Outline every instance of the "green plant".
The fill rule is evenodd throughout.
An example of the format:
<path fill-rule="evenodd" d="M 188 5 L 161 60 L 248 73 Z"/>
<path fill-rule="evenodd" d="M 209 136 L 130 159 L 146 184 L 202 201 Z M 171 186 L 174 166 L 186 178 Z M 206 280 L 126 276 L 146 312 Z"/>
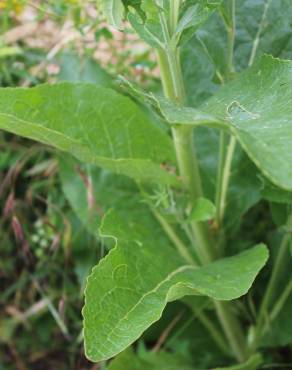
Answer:
<path fill-rule="evenodd" d="M 87 282 L 83 312 L 86 356 L 93 361 L 104 361 L 120 353 L 140 337 L 147 328 L 160 319 L 167 302 L 182 300 L 192 311 L 222 353 L 220 359 L 206 361 L 205 367 L 227 365 L 237 360 L 238 364 L 233 369 L 254 369 L 264 361 L 258 351 L 265 347 L 269 333 L 276 334 L 277 328 L 274 324 L 291 303 L 291 274 L 288 269 L 291 240 L 291 200 L 292 182 L 291 161 L 292 117 L 291 62 L 264 55 L 254 62 L 256 55 L 268 50 L 275 41 L 283 41 L 276 54 L 289 55 L 288 28 L 286 23 L 275 32 L 264 29 L 268 17 L 277 17 L 283 10 L 292 11 L 289 1 L 269 1 L 250 5 L 254 11 L 250 26 L 255 36 L 253 40 L 245 40 L 245 18 L 250 10 L 244 1 L 227 0 L 167 1 L 145 1 L 129 2 L 102 0 L 102 5 L 109 22 L 120 29 L 125 14 L 138 35 L 156 50 L 165 97 L 144 92 L 123 79 L 115 90 L 103 86 L 83 83 L 60 83 L 52 86 L 44 85 L 29 89 L 17 88 L 0 89 L 0 127 L 7 131 L 45 143 L 70 154 L 86 165 L 84 170 L 90 173 L 89 181 L 76 180 L 76 162 L 68 156 L 60 160 L 64 190 L 82 221 L 91 233 L 96 233 L 98 223 L 109 252 L 92 271 Z M 110 369 L 172 369 L 191 368 L 195 359 L 190 359 L 190 353 L 150 353 L 140 348 L 137 357 L 127 349 L 110 365 Z M 235 300 L 246 294 L 268 258 L 268 249 L 261 241 L 275 245 L 272 264 L 265 279 L 260 279 L 247 299 Z M 278 226 L 277 236 L 282 235 L 282 241 L 270 242 L 271 221 Z M 261 206 L 267 213 L 267 200 L 271 205 L 271 217 L 265 214 L 263 232 L 259 232 L 261 221 Z M 290 334 L 280 339 L 274 346 L 292 343 Z M 236 40 L 236 29 L 241 37 Z M 238 73 L 247 65 L 248 69 Z"/>

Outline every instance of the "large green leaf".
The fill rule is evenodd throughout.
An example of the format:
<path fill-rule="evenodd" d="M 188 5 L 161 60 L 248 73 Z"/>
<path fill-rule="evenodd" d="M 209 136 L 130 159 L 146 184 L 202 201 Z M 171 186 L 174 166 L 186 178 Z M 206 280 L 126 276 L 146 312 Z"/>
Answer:
<path fill-rule="evenodd" d="M 216 8 L 221 4 L 222 0 L 216 0 L 211 2 L 204 0 L 186 0 L 181 8 L 180 15 L 178 24 L 173 36 L 174 40 L 177 37 L 181 44 L 189 40 L 195 32 L 209 17 Z"/>
<path fill-rule="evenodd" d="M 59 56 L 58 60 L 60 67 L 60 71 L 58 75 L 58 81 L 83 82 L 88 82 L 97 84 L 106 87 L 110 87 L 112 84 L 112 79 L 110 75 L 93 59 L 87 56 L 80 57 L 75 52 L 65 51 Z"/>
<path fill-rule="evenodd" d="M 160 106 L 164 116 L 170 124 L 179 124 L 197 126 L 202 125 L 220 127 L 220 120 L 222 129 L 229 129 L 231 133 L 235 135 L 243 148 L 254 163 L 264 174 L 268 179 L 278 186 L 286 190 L 292 190 L 292 149 L 291 145 L 292 139 L 292 91 L 291 87 L 292 77 L 292 62 L 281 60 L 268 56 L 263 56 L 254 66 L 239 75 L 238 78 L 223 87 L 215 95 L 200 106 L 200 111 L 194 108 L 170 106 L 165 104 Z"/>
<path fill-rule="evenodd" d="M 118 212 L 110 212 L 105 219 L 101 231 L 103 235 L 112 236 L 117 241 L 117 245 L 93 270 L 88 279 L 85 296 L 85 305 L 83 310 L 84 320 L 84 332 L 86 353 L 89 358 L 94 361 L 110 358 L 120 352 L 133 342 L 153 323 L 159 319 L 167 302 L 178 299 L 187 294 L 202 294 L 220 300 L 228 300 L 237 298 L 246 293 L 250 287 L 257 274 L 267 260 L 267 250 L 265 246 L 259 245 L 237 256 L 220 260 L 201 268 L 196 268 L 190 265 L 186 265 L 176 251 L 169 246 L 169 242 L 162 237 L 160 228 L 148 219 L 144 220 L 145 210 L 143 205 L 135 207 L 135 214 L 127 217 L 120 216 Z"/>
<path fill-rule="evenodd" d="M 236 27 L 235 38 L 234 63 L 236 71 L 246 68 L 250 62 L 265 53 L 269 53 L 277 57 L 292 58 L 291 36 L 292 32 L 292 2 L 289 0 L 255 0 L 257 1 L 236 0 L 236 16 L 235 23 Z M 183 47 L 182 54 L 182 60 L 188 99 L 188 104 L 197 105 L 213 94 L 223 82 L 226 82 L 228 73 L 226 69 L 228 52 L 227 47 L 227 35 L 222 18 L 216 11 L 196 33 L 194 37 Z"/>
<path fill-rule="evenodd" d="M 263 53 L 270 53 L 276 57 L 291 58 L 292 14 L 292 4 L 290 0 L 260 0 L 254 1 L 236 0 L 236 24 L 237 30 L 236 34 L 235 55 L 235 62 L 238 68 L 245 68 L 251 61 L 253 50 L 255 50 L 255 58 Z"/>
<path fill-rule="evenodd" d="M 0 89 L 0 128 L 19 135 L 45 143 L 72 154 L 81 161 L 101 166 L 114 172 L 124 174 L 137 180 L 144 181 L 168 183 L 176 183 L 176 178 L 161 167 L 161 163 L 175 161 L 175 156 L 171 139 L 128 98 L 121 95 L 110 89 L 83 83 L 61 83 L 52 86 L 42 85 L 30 89 L 20 88 L 13 89 L 9 88 Z"/>
<path fill-rule="evenodd" d="M 292 149 L 291 145 L 292 139 L 292 92 L 291 88 L 292 76 L 292 62 L 275 59 L 269 56 L 263 56 L 256 64 L 247 71 L 242 73 L 237 79 L 226 85 L 212 98 L 203 105 L 201 109 L 229 123 L 230 130 L 233 132 L 248 155 L 259 168 L 273 183 L 287 190 L 292 190 Z"/>

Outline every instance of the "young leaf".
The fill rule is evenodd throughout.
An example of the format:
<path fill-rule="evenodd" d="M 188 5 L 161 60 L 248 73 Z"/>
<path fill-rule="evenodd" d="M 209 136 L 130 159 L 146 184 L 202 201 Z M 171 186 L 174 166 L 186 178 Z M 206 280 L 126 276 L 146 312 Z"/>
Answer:
<path fill-rule="evenodd" d="M 187 0 L 182 8 L 182 13 L 176 29 L 172 38 L 180 40 L 180 44 L 187 42 L 193 35 L 196 31 L 208 18 L 216 8 L 221 4 L 222 0 L 213 1 L 211 2 L 204 0 Z"/>
<path fill-rule="evenodd" d="M 204 198 L 199 198 L 196 203 L 190 214 L 188 218 L 189 221 L 206 221 L 211 219 L 214 218 L 216 211 L 215 205 L 208 199 Z"/>
<path fill-rule="evenodd" d="M 169 246 L 169 242 L 161 237 L 161 230 L 154 224 L 146 223 L 140 219 L 145 213 L 144 208 L 136 207 L 136 219 L 130 216 L 126 219 L 116 212 L 112 212 L 107 215 L 102 226 L 102 234 L 114 237 L 118 245 L 95 267 L 88 279 L 85 295 L 85 305 L 83 310 L 84 320 L 84 331 L 86 354 L 90 360 L 99 361 L 112 357 L 123 350 L 133 342 L 153 323 L 159 319 L 167 302 L 192 294 L 202 294 L 218 300 L 228 300 L 237 298 L 247 292 L 259 271 L 267 260 L 267 248 L 263 245 L 259 245 L 236 256 L 220 260 L 201 268 L 196 268 L 190 265 L 186 265 L 176 251 Z"/>
<path fill-rule="evenodd" d="M 133 11 L 128 14 L 128 19 L 134 29 L 140 37 L 143 40 L 154 48 L 158 49 L 163 48 L 165 41 L 163 32 L 159 16 L 159 12 L 163 13 L 166 12 L 166 9 L 161 7 L 155 2 L 147 0 L 141 0 L 140 7 L 135 7 Z"/>
<path fill-rule="evenodd" d="M 61 83 L 52 86 L 42 85 L 29 89 L 17 88 L 13 89 L 7 88 L 0 89 L 0 128 L 10 132 L 48 144 L 73 155 L 81 161 L 106 168 L 116 173 L 124 174 L 137 180 L 145 182 L 176 184 L 177 180 L 174 176 L 161 167 L 164 162 L 175 162 L 175 156 L 171 139 L 128 98 L 121 95 L 110 89 L 85 83 Z"/>
<path fill-rule="evenodd" d="M 108 23 L 115 27 L 115 28 L 120 29 L 121 25 L 124 15 L 124 6 L 122 0 L 100 0 L 102 10 L 105 16 Z"/>

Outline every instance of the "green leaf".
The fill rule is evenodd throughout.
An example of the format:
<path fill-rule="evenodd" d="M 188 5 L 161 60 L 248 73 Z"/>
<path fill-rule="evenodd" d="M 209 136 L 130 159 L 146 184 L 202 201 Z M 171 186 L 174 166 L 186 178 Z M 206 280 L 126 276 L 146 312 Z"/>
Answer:
<path fill-rule="evenodd" d="M 96 237 L 99 237 L 99 228 L 101 220 L 104 215 L 110 208 L 114 207 L 118 209 L 120 213 L 124 213 L 124 218 L 132 211 L 140 200 L 140 198 L 137 187 L 133 181 L 125 176 L 117 175 L 113 173 L 95 166 L 81 163 L 69 156 L 62 155 L 59 160 L 59 173 L 63 191 L 72 208 L 86 229 Z"/>
<path fill-rule="evenodd" d="M 290 0 L 263 0 L 253 1 L 237 0 L 236 23 L 237 26 L 235 52 L 235 61 L 239 68 L 245 68 L 250 61 L 253 53 L 253 49 L 255 49 L 255 59 L 264 53 L 269 53 L 277 57 L 287 58 L 291 59 L 291 46 L 292 24 L 291 20 L 292 10 L 292 4 Z"/>
<path fill-rule="evenodd" d="M 165 41 L 163 36 L 163 32 L 159 16 L 159 12 L 166 13 L 166 7 L 160 8 L 158 4 L 150 0 L 141 0 L 140 7 L 135 7 L 132 12 L 128 14 L 128 19 L 131 24 L 133 28 L 140 37 L 143 40 L 154 48 L 159 49 L 163 47 Z"/>
<path fill-rule="evenodd" d="M 288 191 L 292 191 L 292 149 L 291 145 L 292 139 L 292 92 L 291 88 L 292 76 L 292 62 L 275 59 L 269 56 L 263 56 L 254 66 L 239 75 L 238 78 L 221 88 L 222 89 L 200 107 L 200 112 L 196 109 L 185 107 L 181 108 L 168 104 L 167 109 L 161 108 L 169 122 L 195 126 L 204 125 L 212 127 L 216 126 L 229 129 L 232 134 L 237 138 L 243 148 L 254 163 L 272 183 Z"/>
<path fill-rule="evenodd" d="M 193 368 L 190 360 L 180 354 L 176 353 L 168 353 L 164 351 L 154 352 L 136 353 L 136 355 L 131 347 L 126 350 L 117 356 L 110 364 L 107 370 L 170 370 L 192 370 Z"/>
<path fill-rule="evenodd" d="M 290 292 L 290 295 L 280 312 L 275 320 L 270 323 L 269 324 L 267 332 L 263 336 L 261 345 L 265 347 L 283 347 L 292 344 L 292 320 L 291 316 L 292 304 L 292 295 Z M 291 267 L 288 268 L 291 269 Z"/>
<path fill-rule="evenodd" d="M 209 199 L 203 198 L 199 198 L 197 201 L 188 218 L 189 221 L 207 221 L 214 218 L 215 216 L 216 210 L 215 206 Z"/>
<path fill-rule="evenodd" d="M 264 184 L 261 193 L 262 198 L 267 200 L 271 202 L 278 203 L 287 204 L 292 204 L 292 192 L 281 189 L 268 181 L 268 180 L 264 179 Z"/>
<path fill-rule="evenodd" d="M 124 15 L 124 6 L 122 0 L 100 0 L 102 10 L 107 20 L 107 22 L 118 29 L 122 28 L 121 27 L 121 25 Z"/>
<path fill-rule="evenodd" d="M 232 163 L 226 208 L 224 223 L 229 235 L 235 232 L 242 221 L 242 218 L 246 212 L 260 200 L 260 190 L 262 187 L 262 182 L 259 177 L 260 174 L 256 167 L 243 150 L 240 145 L 236 145 Z M 219 131 L 205 127 L 195 129 L 195 143 L 198 153 L 198 158 L 200 166 L 204 191 L 204 195 L 215 202 L 216 186 L 216 180 L 218 168 L 218 156 L 213 153 L 219 153 Z"/>
<path fill-rule="evenodd" d="M 248 67 L 254 52 L 254 61 L 264 53 L 268 53 L 278 57 L 292 59 L 291 47 L 292 21 L 291 23 L 292 8 L 292 4 L 290 0 L 260 0 L 254 1 L 236 0 L 236 16 L 235 23 L 236 27 L 235 36 L 234 59 L 235 70 L 239 71 Z M 200 28 L 188 43 L 182 47 L 182 61 L 188 100 L 188 104 L 196 106 L 214 93 L 221 84 L 227 82 L 227 78 L 229 73 L 226 69 L 228 52 L 227 47 L 227 35 L 222 18 L 218 12 L 214 12 L 204 25 Z"/>
<path fill-rule="evenodd" d="M 201 268 L 196 268 L 190 265 L 186 265 L 178 254 L 161 235 L 161 229 L 153 224 L 143 221 L 145 211 L 142 206 L 135 208 L 136 215 L 129 215 L 127 219 L 116 212 L 112 212 L 107 215 L 101 229 L 102 234 L 113 237 L 117 242 L 117 246 L 95 267 L 88 279 L 85 295 L 85 305 L 83 310 L 84 320 L 84 331 L 86 354 L 88 358 L 94 361 L 100 361 L 111 357 L 120 352 L 136 340 L 153 323 L 159 319 L 167 302 L 192 294 L 201 294 L 220 300 L 228 300 L 237 298 L 246 293 L 250 287 L 256 276 L 267 260 L 268 254 L 265 245 L 259 245 L 236 256 L 220 260 Z"/>
<path fill-rule="evenodd" d="M 189 107 L 182 107 L 178 106 L 166 99 L 162 97 L 155 97 L 155 102 L 160 113 L 167 123 L 174 125 L 181 125 L 202 126 L 210 127 L 215 128 L 228 129 L 228 125 L 225 121 L 195 108 Z"/>
<path fill-rule="evenodd" d="M 252 356 L 249 359 L 242 363 L 237 365 L 225 367 L 222 367 L 214 369 L 215 370 L 254 370 L 258 368 L 262 364 L 263 360 L 262 356 L 260 354 L 256 354 Z"/>
<path fill-rule="evenodd" d="M 291 88 L 292 76 L 292 62 L 275 59 L 269 56 L 263 56 L 254 66 L 240 75 L 237 79 L 226 85 L 212 98 L 199 108 L 230 124 L 230 129 L 251 159 L 271 182 L 284 189 L 292 191 L 292 149 L 291 145 L 292 139 L 292 92 Z"/>
<path fill-rule="evenodd" d="M 100 66 L 97 62 L 87 56 L 79 57 L 76 53 L 70 52 L 65 52 L 61 54 L 59 59 L 60 63 L 60 72 L 58 76 L 59 81 L 82 82 L 89 82 L 108 87 L 112 86 L 112 80 L 109 74 L 103 69 Z"/>
<path fill-rule="evenodd" d="M 119 174 L 124 174 L 137 180 L 145 182 L 172 184 L 177 184 L 177 178 L 162 167 L 165 162 L 175 162 L 175 155 L 171 139 L 127 97 L 121 95 L 110 89 L 85 83 L 61 83 L 52 86 L 42 85 L 30 89 L 20 88 L 0 88 L 0 128 L 10 132 L 48 144 L 71 154 L 81 161 L 100 166 Z"/>
<path fill-rule="evenodd" d="M 172 38 L 180 40 L 180 45 L 188 41 L 199 27 L 205 22 L 216 8 L 221 4 L 221 0 L 211 2 L 204 0 L 188 0 L 183 5 L 179 21 L 176 29 Z"/>

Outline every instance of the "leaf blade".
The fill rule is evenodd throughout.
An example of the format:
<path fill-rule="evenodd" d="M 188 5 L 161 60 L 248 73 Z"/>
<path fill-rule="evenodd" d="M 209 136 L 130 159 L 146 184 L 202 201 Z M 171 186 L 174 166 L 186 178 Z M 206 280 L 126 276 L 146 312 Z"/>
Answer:
<path fill-rule="evenodd" d="M 225 300 L 234 299 L 246 293 L 258 272 L 266 261 L 267 257 L 267 250 L 265 246 L 260 245 L 240 255 L 219 261 L 201 268 L 197 268 L 185 264 L 173 249 L 169 247 L 167 241 L 157 247 L 157 235 L 149 235 L 149 224 L 146 228 L 141 224 L 135 226 L 132 220 L 123 220 L 119 217 L 117 212 L 111 212 L 105 219 L 102 232 L 107 235 L 115 235 L 118 244 L 93 270 L 89 278 L 85 294 L 85 305 L 83 309 L 85 342 L 86 354 L 91 360 L 96 361 L 109 358 L 122 351 L 134 341 L 153 323 L 159 319 L 167 302 L 180 298 L 186 294 L 203 294 L 213 298 Z"/>
<path fill-rule="evenodd" d="M 84 83 L 70 83 L 64 82 L 53 86 L 42 85 L 29 89 L 18 88 L 14 89 L 4 88 L 0 89 L 0 128 L 10 132 L 48 144 L 72 154 L 79 160 L 101 166 L 118 173 L 125 174 L 140 181 L 161 181 L 165 183 L 177 183 L 175 177 L 160 167 L 163 162 L 175 161 L 175 157 L 171 139 L 146 116 L 140 110 L 131 100 L 107 88 Z"/>

